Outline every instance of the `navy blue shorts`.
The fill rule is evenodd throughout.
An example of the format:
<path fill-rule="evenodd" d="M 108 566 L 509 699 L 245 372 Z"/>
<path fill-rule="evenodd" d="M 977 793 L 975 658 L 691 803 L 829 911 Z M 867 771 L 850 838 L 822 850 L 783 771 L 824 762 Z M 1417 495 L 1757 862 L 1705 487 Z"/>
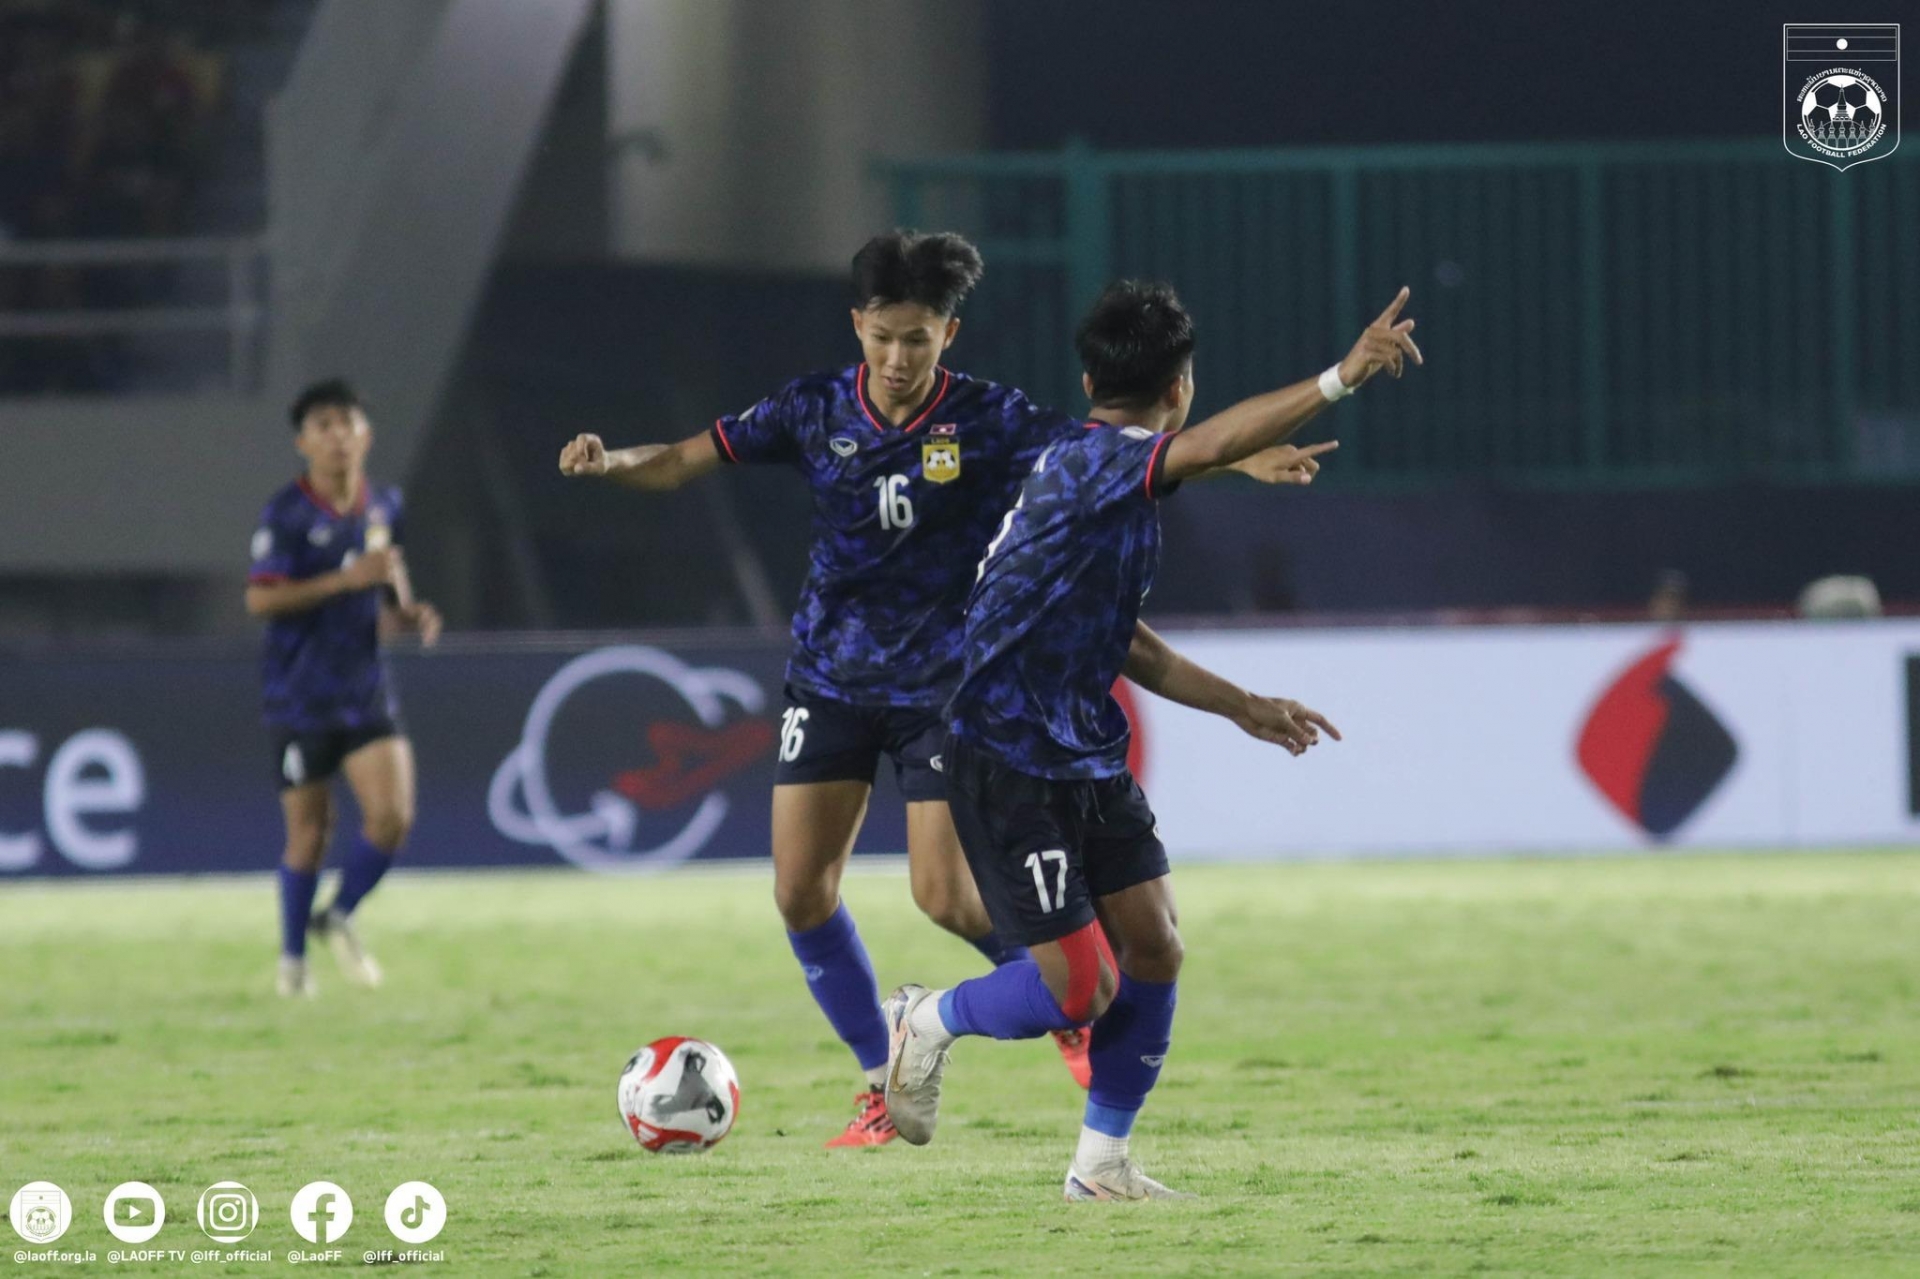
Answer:
<path fill-rule="evenodd" d="M 363 747 L 385 738 L 402 735 L 403 730 L 393 719 L 382 717 L 363 726 L 306 731 L 275 725 L 271 729 L 277 779 L 281 790 L 330 779 L 336 774 L 345 758 Z"/>
<path fill-rule="evenodd" d="M 775 779 L 776 785 L 847 781 L 874 782 L 882 754 L 891 758 L 901 792 L 908 802 L 946 800 L 947 794 L 939 756 L 945 731 L 940 709 L 857 706 L 788 686 L 786 690 Z"/>
<path fill-rule="evenodd" d="M 1095 900 L 1169 874 L 1168 859 L 1146 796 L 1130 772 L 1099 779 L 1052 780 L 1019 773 L 992 755 L 949 736 L 944 749 L 949 806 L 972 873 L 1001 942 L 1028 945 L 1058 940 L 1095 921 Z"/>

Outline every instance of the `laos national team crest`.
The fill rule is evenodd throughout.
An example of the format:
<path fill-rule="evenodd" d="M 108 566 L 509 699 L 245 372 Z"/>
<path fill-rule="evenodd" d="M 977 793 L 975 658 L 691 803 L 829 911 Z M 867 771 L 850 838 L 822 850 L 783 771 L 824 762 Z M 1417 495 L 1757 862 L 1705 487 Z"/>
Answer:
<path fill-rule="evenodd" d="M 922 474 L 927 481 L 935 483 L 948 483 L 959 478 L 961 471 L 960 445 L 957 436 L 957 423 L 935 424 L 929 428 L 927 440 L 922 444 Z"/>
<path fill-rule="evenodd" d="M 1899 100 L 1899 24 L 1786 24 L 1783 28 L 1783 143 L 1791 155 L 1843 169 L 1891 154 L 1898 147 L 1900 132 Z"/>

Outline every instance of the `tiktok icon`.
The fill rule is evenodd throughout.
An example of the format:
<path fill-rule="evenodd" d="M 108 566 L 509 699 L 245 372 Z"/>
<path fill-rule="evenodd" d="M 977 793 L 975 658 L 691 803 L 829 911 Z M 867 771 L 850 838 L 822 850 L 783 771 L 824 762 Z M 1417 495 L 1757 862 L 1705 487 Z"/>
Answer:
<path fill-rule="evenodd" d="M 387 1226 L 395 1237 L 409 1244 L 424 1244 L 438 1236 L 447 1222 L 446 1200 L 434 1186 L 423 1181 L 411 1181 L 398 1186 L 387 1198 L 384 1215 Z"/>

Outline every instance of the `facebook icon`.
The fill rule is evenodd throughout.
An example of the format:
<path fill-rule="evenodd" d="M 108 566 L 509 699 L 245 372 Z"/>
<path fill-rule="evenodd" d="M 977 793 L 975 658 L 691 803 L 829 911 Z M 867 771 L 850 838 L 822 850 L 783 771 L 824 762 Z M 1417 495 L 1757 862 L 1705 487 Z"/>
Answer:
<path fill-rule="evenodd" d="M 303 1239 L 316 1244 L 330 1244 L 346 1234 L 353 1220 L 353 1209 L 350 1197 L 339 1185 L 324 1180 L 306 1185 L 294 1196 L 290 1215 L 293 1226 Z"/>

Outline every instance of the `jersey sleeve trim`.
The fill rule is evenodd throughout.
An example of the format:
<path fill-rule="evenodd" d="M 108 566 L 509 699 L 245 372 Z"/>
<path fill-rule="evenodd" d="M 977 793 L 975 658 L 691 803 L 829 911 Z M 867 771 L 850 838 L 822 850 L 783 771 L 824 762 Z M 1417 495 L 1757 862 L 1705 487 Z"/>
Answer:
<path fill-rule="evenodd" d="M 713 438 L 719 449 L 724 460 L 732 464 L 738 465 L 738 459 L 727 437 L 722 424 L 722 419 L 716 419 L 710 431 Z"/>
<path fill-rule="evenodd" d="M 1166 496 L 1179 486 L 1177 481 L 1169 485 L 1165 478 L 1166 455 L 1173 438 L 1172 432 L 1165 432 L 1154 447 L 1148 462 L 1144 484 L 1145 494 L 1149 500 L 1157 500 Z"/>

